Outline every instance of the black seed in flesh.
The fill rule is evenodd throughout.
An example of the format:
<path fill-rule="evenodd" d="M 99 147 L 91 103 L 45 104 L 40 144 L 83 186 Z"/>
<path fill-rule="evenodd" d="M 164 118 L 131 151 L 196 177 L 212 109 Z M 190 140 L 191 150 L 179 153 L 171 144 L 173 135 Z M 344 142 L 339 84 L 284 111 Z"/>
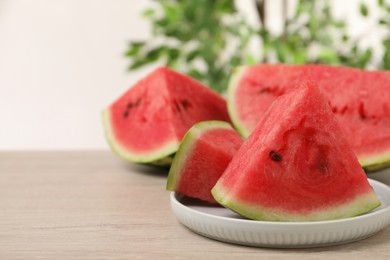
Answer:
<path fill-rule="evenodd" d="M 142 100 L 141 98 L 138 98 L 134 105 L 135 107 L 139 106 Z"/>
<path fill-rule="evenodd" d="M 127 104 L 127 109 L 131 109 L 133 107 L 133 103 L 131 102 Z"/>
<path fill-rule="evenodd" d="M 330 170 L 331 166 L 329 163 L 329 151 L 330 149 L 328 145 L 322 144 L 317 144 L 316 149 L 311 151 L 312 156 L 313 156 L 311 160 L 311 164 L 310 168 L 315 172 L 324 173 L 328 173 Z"/>
<path fill-rule="evenodd" d="M 190 106 L 190 104 L 188 100 L 187 99 L 183 99 L 182 101 L 181 99 L 181 103 L 184 109 L 187 110 Z"/>
<path fill-rule="evenodd" d="M 330 170 L 331 165 L 329 163 L 327 157 L 327 152 L 324 150 L 319 150 L 311 165 L 311 170 L 324 174 L 324 173 L 328 173 Z"/>
<path fill-rule="evenodd" d="M 359 108 L 359 115 L 361 120 L 367 119 L 365 118 L 367 117 L 365 112 L 364 105 L 363 103 L 360 103 Z"/>
<path fill-rule="evenodd" d="M 123 113 L 123 117 L 126 118 L 128 117 L 128 111 L 127 110 Z"/>
<path fill-rule="evenodd" d="M 176 100 L 175 102 L 174 100 L 174 104 L 177 111 L 180 112 L 181 110 L 179 105 Z"/>
<path fill-rule="evenodd" d="M 341 109 L 340 114 L 344 115 L 342 114 L 345 114 L 347 112 L 348 108 L 349 107 L 345 106 Z"/>
<path fill-rule="evenodd" d="M 326 161 L 320 161 L 317 165 L 318 170 L 321 172 L 327 172 L 328 170 L 328 165 Z"/>
<path fill-rule="evenodd" d="M 265 87 L 267 88 L 264 88 L 259 91 L 258 90 L 258 94 L 267 93 L 273 93 L 274 91 L 269 87 Z"/>
<path fill-rule="evenodd" d="M 278 153 L 272 150 L 273 151 L 270 151 L 269 155 L 272 160 L 276 162 L 278 162 L 282 161 L 282 156 Z"/>

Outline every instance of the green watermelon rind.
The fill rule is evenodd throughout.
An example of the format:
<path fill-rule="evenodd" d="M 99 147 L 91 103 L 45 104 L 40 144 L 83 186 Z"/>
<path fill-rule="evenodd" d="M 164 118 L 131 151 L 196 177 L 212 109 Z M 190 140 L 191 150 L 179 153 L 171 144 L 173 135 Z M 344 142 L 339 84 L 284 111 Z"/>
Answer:
<path fill-rule="evenodd" d="M 390 151 L 388 151 L 383 153 L 376 156 L 368 156 L 359 158 L 359 162 L 364 169 L 367 173 L 374 172 L 381 170 L 382 170 L 387 167 L 390 167 Z"/>
<path fill-rule="evenodd" d="M 147 163 L 154 166 L 169 167 L 171 165 L 175 154 L 172 154 L 168 156 L 158 160 Z"/>
<path fill-rule="evenodd" d="M 161 166 L 165 166 L 169 165 L 172 156 L 176 151 L 179 145 L 179 141 L 175 139 L 162 146 L 158 149 L 151 152 L 132 152 L 127 149 L 116 139 L 110 124 L 111 119 L 110 116 L 110 109 L 105 109 L 102 113 L 102 117 L 105 135 L 110 147 L 117 155 L 126 160 L 131 162 L 140 163 L 144 163 L 156 165 Z"/>
<path fill-rule="evenodd" d="M 244 125 L 241 120 L 240 120 L 235 107 L 235 100 L 236 96 L 235 93 L 241 79 L 247 68 L 246 66 L 239 66 L 234 69 L 229 81 L 227 93 L 227 104 L 228 112 L 230 116 L 232 122 L 237 131 L 245 138 L 249 137 L 250 131 L 246 129 Z"/>
<path fill-rule="evenodd" d="M 187 160 L 188 155 L 190 154 L 193 147 L 195 143 L 201 135 L 210 130 L 217 129 L 229 129 L 233 130 L 232 126 L 227 122 L 216 120 L 210 120 L 208 121 L 203 121 L 192 126 L 187 132 L 183 138 L 180 144 L 176 154 L 174 158 L 169 172 L 167 181 L 166 190 L 172 191 L 176 190 L 177 186 L 180 181 L 181 174 Z"/>
<path fill-rule="evenodd" d="M 320 221 L 341 219 L 348 218 L 364 214 L 373 210 L 382 204 L 373 191 L 358 195 L 358 196 L 348 202 L 343 203 L 333 207 L 329 207 L 321 210 L 319 209 L 309 214 L 299 214 L 292 212 L 288 212 L 277 208 L 271 209 L 273 208 L 260 207 L 259 205 L 253 206 L 249 203 L 243 202 L 230 197 L 226 194 L 229 194 L 218 182 L 214 187 L 211 192 L 215 200 L 222 205 L 241 215 L 250 219 L 262 221 L 275 221 L 292 222 L 315 221 Z"/>

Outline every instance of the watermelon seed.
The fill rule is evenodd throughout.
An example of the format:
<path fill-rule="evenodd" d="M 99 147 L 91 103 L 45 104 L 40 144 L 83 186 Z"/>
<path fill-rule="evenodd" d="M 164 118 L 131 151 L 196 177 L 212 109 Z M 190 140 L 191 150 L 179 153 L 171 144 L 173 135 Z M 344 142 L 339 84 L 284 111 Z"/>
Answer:
<path fill-rule="evenodd" d="M 140 97 L 139 99 L 137 99 L 136 103 L 134 105 L 135 107 L 139 106 L 142 100 L 141 99 Z"/>
<path fill-rule="evenodd" d="M 278 153 L 272 150 L 271 150 L 269 154 L 269 155 L 273 161 L 280 162 L 282 160 L 282 156 Z"/>
<path fill-rule="evenodd" d="M 317 157 L 312 166 L 312 168 L 315 172 L 317 170 L 322 173 L 327 173 L 329 170 L 329 165 L 327 159 L 327 153 L 323 147 L 319 149 L 321 149 L 317 155 Z"/>
<path fill-rule="evenodd" d="M 318 168 L 320 172 L 327 172 L 328 170 L 328 164 L 326 162 L 322 161 L 320 161 L 318 165 Z"/>
<path fill-rule="evenodd" d="M 182 101 L 181 99 L 181 103 L 184 109 L 187 110 L 190 106 L 191 108 L 191 105 L 187 99 L 183 99 Z"/>
<path fill-rule="evenodd" d="M 367 118 L 365 117 L 367 117 L 365 112 L 364 105 L 363 103 L 360 103 L 359 107 L 359 111 L 360 119 L 363 120 Z"/>
<path fill-rule="evenodd" d="M 133 106 L 133 102 L 132 104 L 131 102 L 127 104 L 127 109 L 131 109 Z"/>
<path fill-rule="evenodd" d="M 340 112 L 340 114 L 343 114 L 341 115 L 345 114 L 346 111 L 347 113 L 348 107 L 346 106 L 344 106 Z"/>
<path fill-rule="evenodd" d="M 123 113 L 123 117 L 126 118 L 128 117 L 128 111 L 127 110 Z"/>
<path fill-rule="evenodd" d="M 181 110 L 179 105 L 176 100 L 175 102 L 174 100 L 174 104 L 177 111 L 180 112 Z"/>
<path fill-rule="evenodd" d="M 336 107 L 331 106 L 332 112 L 335 114 L 340 114 L 342 115 L 346 113 L 348 109 L 348 107 L 346 106 L 342 107 L 342 109 L 340 110 Z"/>
<path fill-rule="evenodd" d="M 256 93 L 260 95 L 261 94 L 269 94 L 277 97 L 278 96 L 282 95 L 283 93 L 284 92 L 279 89 L 279 88 L 275 86 L 276 87 L 266 87 L 261 89 Z"/>
<path fill-rule="evenodd" d="M 265 87 L 267 88 L 264 88 L 259 91 L 258 90 L 258 94 L 264 93 L 268 93 L 273 92 L 271 88 L 269 87 Z"/>

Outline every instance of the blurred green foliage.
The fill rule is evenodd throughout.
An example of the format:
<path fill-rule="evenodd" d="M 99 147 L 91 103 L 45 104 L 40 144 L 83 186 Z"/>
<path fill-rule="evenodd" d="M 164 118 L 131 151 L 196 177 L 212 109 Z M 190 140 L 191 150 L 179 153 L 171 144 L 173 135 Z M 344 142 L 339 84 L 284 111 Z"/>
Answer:
<path fill-rule="evenodd" d="M 284 11 L 281 17 L 283 24 L 283 32 L 279 34 L 272 33 L 264 23 L 265 19 L 264 4 L 272 4 L 271 1 L 255 0 L 254 5 L 259 16 L 260 25 L 256 27 L 248 23 L 246 18 L 236 8 L 233 0 L 199 0 L 195 1 L 181 0 L 162 0 L 153 2 L 153 7 L 145 10 L 142 15 L 151 23 L 153 40 L 138 42 L 131 42 L 126 53 L 131 62 L 129 69 L 134 70 L 149 64 L 157 62 L 194 77 L 217 91 L 222 92 L 226 89 L 231 69 L 242 64 L 251 64 L 260 62 L 297 64 L 312 63 L 320 63 L 334 65 L 342 65 L 361 68 L 373 67 L 377 69 L 390 69 L 390 4 L 383 0 L 377 0 L 376 4 L 380 12 L 379 18 L 375 26 L 384 28 L 386 33 L 382 43 L 384 48 L 383 57 L 373 57 L 372 47 L 363 48 L 360 44 L 361 38 L 353 38 L 348 34 L 346 20 L 335 18 L 332 12 L 330 1 L 299 0 L 292 16 L 287 16 L 287 0 L 284 1 Z M 364 18 L 369 17 L 371 12 L 366 4 L 360 3 L 355 9 Z M 258 39 L 260 52 L 260 56 L 255 56 L 249 49 L 249 44 L 254 39 Z"/>

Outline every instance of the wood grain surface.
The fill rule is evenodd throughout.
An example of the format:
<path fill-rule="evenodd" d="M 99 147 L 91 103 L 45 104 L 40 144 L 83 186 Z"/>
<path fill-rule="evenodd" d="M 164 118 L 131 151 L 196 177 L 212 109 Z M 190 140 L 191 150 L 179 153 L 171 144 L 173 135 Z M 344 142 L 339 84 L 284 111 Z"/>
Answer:
<path fill-rule="evenodd" d="M 197 259 L 230 259 L 234 258 L 251 259 L 390 259 L 390 226 L 370 238 L 354 243 L 330 247 L 309 249 L 275 249 L 255 248 L 228 244 L 212 240 L 193 233 L 178 222 L 170 210 L 169 201 L 169 193 L 165 189 L 167 170 L 131 164 L 124 162 L 108 151 L 84 151 L 80 152 L 0 152 L 0 259 Z M 390 171 L 375 174 L 369 176 L 390 185 Z"/>

